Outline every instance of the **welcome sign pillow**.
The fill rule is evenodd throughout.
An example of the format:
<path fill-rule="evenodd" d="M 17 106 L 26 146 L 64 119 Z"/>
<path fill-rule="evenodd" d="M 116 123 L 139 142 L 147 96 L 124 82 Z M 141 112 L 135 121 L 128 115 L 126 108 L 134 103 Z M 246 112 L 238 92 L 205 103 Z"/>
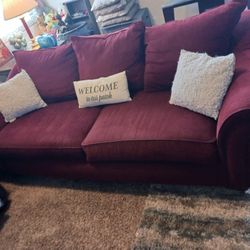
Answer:
<path fill-rule="evenodd" d="M 128 83 L 125 70 L 122 72 L 108 77 L 104 77 L 93 80 L 89 80 L 75 81 L 74 86 L 78 101 L 79 107 L 80 108 L 90 107 L 117 103 L 126 102 L 131 100 L 128 88 Z"/>

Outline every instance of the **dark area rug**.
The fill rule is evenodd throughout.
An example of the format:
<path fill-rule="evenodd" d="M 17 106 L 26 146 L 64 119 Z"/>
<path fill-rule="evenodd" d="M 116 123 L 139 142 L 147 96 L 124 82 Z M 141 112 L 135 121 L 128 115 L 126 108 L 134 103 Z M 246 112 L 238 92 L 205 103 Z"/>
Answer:
<path fill-rule="evenodd" d="M 250 194 L 232 190 L 216 188 L 168 186 L 162 185 L 152 185 L 148 196 L 145 205 L 141 222 L 136 234 L 136 238 L 133 249 L 146 249 L 150 250 L 157 249 L 215 249 L 221 250 L 226 249 L 232 249 L 237 250 L 250 249 Z"/>
<path fill-rule="evenodd" d="M 0 217 L 0 249 L 40 249 L 121 249 L 148 250 L 183 249 L 250 249 L 250 195 L 233 190 L 214 188 L 156 185 L 109 183 L 61 180 L 54 180 L 43 178 L 17 177 L 1 177 L 0 182 L 9 193 L 11 204 L 6 213 Z"/>

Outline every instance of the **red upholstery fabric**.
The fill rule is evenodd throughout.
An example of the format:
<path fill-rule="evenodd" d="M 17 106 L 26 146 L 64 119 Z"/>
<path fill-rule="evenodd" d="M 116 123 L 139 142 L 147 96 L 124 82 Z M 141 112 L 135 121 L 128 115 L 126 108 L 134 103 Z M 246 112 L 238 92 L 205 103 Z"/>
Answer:
<path fill-rule="evenodd" d="M 170 94 L 166 92 L 149 93 L 141 92 L 131 102 L 118 105 L 108 106 L 103 109 L 90 132 L 83 142 L 83 147 L 89 162 L 102 161 L 166 161 L 203 163 L 214 162 L 217 160 L 216 134 L 216 123 L 211 119 L 183 108 L 168 104 Z"/>
<path fill-rule="evenodd" d="M 10 79 L 20 72 L 20 69 L 19 71 L 18 67 L 16 63 L 9 73 L 8 78 L 6 79 Z"/>
<path fill-rule="evenodd" d="M 249 86 L 250 80 L 250 71 L 249 67 L 250 57 L 250 11 L 245 11 L 243 14 L 241 19 L 234 32 L 234 36 L 236 43 L 234 50 L 236 57 L 236 67 L 235 76 L 228 92 L 226 96 L 219 116 L 217 128 L 217 135 L 219 148 L 228 170 L 231 185 L 237 188 L 248 188 L 250 185 L 250 168 L 249 145 L 250 131 L 249 133 L 250 121 L 250 90 Z"/>
<path fill-rule="evenodd" d="M 234 31 L 233 35 L 235 43 L 234 51 L 237 52 L 242 51 L 246 49 L 250 49 L 250 10 L 247 10 L 243 12 L 240 20 Z"/>
<path fill-rule="evenodd" d="M 246 50 L 235 54 L 236 56 L 236 65 L 235 74 L 234 78 L 225 98 L 218 118 L 217 131 L 217 138 L 221 130 L 227 119 L 228 119 L 237 113 L 249 109 L 250 111 L 250 90 L 249 86 L 250 82 L 250 70 L 249 66 L 250 58 L 250 50 Z"/>
<path fill-rule="evenodd" d="M 227 145 L 227 157 L 228 167 L 230 182 L 234 187 L 239 188 L 246 189 L 250 187 L 250 157 L 249 138 L 250 114 L 249 109 L 246 114 L 241 114 L 240 116 L 241 122 L 244 115 L 247 120 L 248 121 L 237 125 L 228 138 Z"/>
<path fill-rule="evenodd" d="M 250 134 L 249 130 L 250 124 L 250 109 L 246 110 L 236 113 L 230 119 L 226 121 L 221 130 L 218 142 L 219 148 L 222 156 L 227 167 L 230 183 L 232 187 L 238 188 L 245 189 L 250 187 L 250 155 L 249 144 Z"/>
<path fill-rule="evenodd" d="M 246 6 L 245 1 L 240 2 L 234 2 L 226 4 L 197 16 L 186 19 L 186 20 L 170 22 L 162 25 L 146 28 L 145 42 L 147 47 L 146 48 L 145 84 L 145 91 L 156 91 L 166 89 L 170 87 L 175 75 L 178 60 L 181 48 L 182 49 L 195 52 L 206 52 L 212 56 L 225 54 L 229 51 L 231 34 L 233 29 L 239 20 L 241 13 Z"/>
<path fill-rule="evenodd" d="M 0 112 L 0 131 L 6 124 L 4 120 L 4 118 Z"/>
<path fill-rule="evenodd" d="M 126 70 L 128 78 L 130 89 L 135 90 L 143 89 L 144 65 L 144 48 L 143 44 L 144 36 L 144 25 L 141 21 L 137 23 L 133 24 L 128 28 L 110 34 L 80 37 L 72 37 L 72 41 L 73 47 L 77 56 L 80 78 L 81 80 L 94 79 L 101 77 L 106 77 Z"/>
<path fill-rule="evenodd" d="M 93 180 L 110 181 L 119 181 L 160 183 L 175 184 L 190 185 L 218 185 L 227 186 L 227 178 L 224 169 L 219 165 L 213 164 L 204 166 L 192 164 L 167 163 L 145 163 L 133 162 L 107 163 L 103 162 L 99 163 L 87 163 L 82 160 L 75 161 L 63 160 L 58 159 L 54 161 L 44 159 L 43 161 L 24 161 L 18 162 L 13 159 L 7 160 L 2 167 L 0 164 L 1 173 L 3 171 L 25 175 L 35 175 L 61 178 Z"/>
<path fill-rule="evenodd" d="M 19 69 L 21 68 L 27 71 L 30 76 L 34 82 L 40 94 L 45 101 L 50 102 L 61 100 L 69 99 L 75 97 L 75 93 L 73 85 L 73 81 L 79 79 L 77 67 L 77 61 L 71 44 L 66 44 L 68 45 L 59 46 L 55 48 L 44 49 L 32 51 L 19 51 L 13 52 Z"/>
<path fill-rule="evenodd" d="M 6 157 L 15 159 L 26 158 L 30 160 L 34 157 L 43 158 L 59 157 L 66 158 L 69 156 L 82 155 L 84 154 L 81 148 L 81 143 L 87 134 L 93 124 L 99 113 L 99 108 L 83 109 L 79 109 L 76 100 L 52 104 L 45 108 L 26 115 L 7 125 L 0 132 L 0 157 L 6 158 Z"/>

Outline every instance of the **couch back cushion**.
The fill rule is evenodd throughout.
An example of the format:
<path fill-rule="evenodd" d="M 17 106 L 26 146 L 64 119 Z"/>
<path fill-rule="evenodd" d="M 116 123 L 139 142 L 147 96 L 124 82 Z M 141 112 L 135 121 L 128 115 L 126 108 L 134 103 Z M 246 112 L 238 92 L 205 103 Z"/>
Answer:
<path fill-rule="evenodd" d="M 145 85 L 145 91 L 157 91 L 170 88 L 176 71 L 178 58 L 180 54 L 180 50 L 183 49 L 194 52 L 205 52 L 212 56 L 226 54 L 230 51 L 231 43 L 231 35 L 233 29 L 240 19 L 241 13 L 246 8 L 246 1 L 236 1 L 208 11 L 202 14 L 183 20 L 170 22 L 162 25 L 146 28 L 145 40 L 146 46 Z"/>
<path fill-rule="evenodd" d="M 21 72 L 21 71 L 17 65 L 16 63 L 9 73 L 7 79 L 8 80 L 15 76 L 17 74 Z"/>
<path fill-rule="evenodd" d="M 247 10 L 243 12 L 240 20 L 235 29 L 233 33 L 234 43 L 234 51 L 237 52 L 242 51 L 248 49 L 250 49 L 250 10 Z"/>
<path fill-rule="evenodd" d="M 142 22 L 137 23 L 133 24 L 128 28 L 109 34 L 80 37 L 72 37 L 72 43 L 77 57 L 79 70 L 80 80 L 87 80 L 96 79 L 100 77 L 106 77 L 126 70 L 130 89 L 134 91 L 139 90 L 143 88 L 144 66 L 144 47 L 143 43 L 144 37 L 144 32 L 145 28 Z"/>
<path fill-rule="evenodd" d="M 41 96 L 45 101 L 50 102 L 59 101 L 67 99 L 71 99 L 75 97 L 75 93 L 74 89 L 73 82 L 74 81 L 79 79 L 76 57 L 71 44 L 67 44 L 53 48 L 37 50 L 33 51 L 15 51 L 14 56 L 16 60 L 18 70 L 14 69 L 10 76 L 13 76 L 14 71 L 19 71 L 23 69 L 29 74 L 36 86 Z"/>
<path fill-rule="evenodd" d="M 6 124 L 6 123 L 2 114 L 0 112 L 0 131 Z"/>

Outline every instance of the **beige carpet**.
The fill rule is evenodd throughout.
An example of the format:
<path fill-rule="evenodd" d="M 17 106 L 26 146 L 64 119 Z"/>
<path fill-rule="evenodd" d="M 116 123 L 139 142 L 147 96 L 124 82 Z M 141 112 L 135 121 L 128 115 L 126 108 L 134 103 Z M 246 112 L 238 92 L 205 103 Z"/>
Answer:
<path fill-rule="evenodd" d="M 250 250 L 250 194 L 227 189 L 217 188 L 154 185 L 126 184 L 75 181 L 51 180 L 42 178 L 6 177 L 0 179 L 0 183 L 10 192 L 11 205 L 5 216 L 0 219 L 0 250 L 13 250 L 73 249 L 95 249 L 119 249 L 148 250 L 187 249 Z"/>
<path fill-rule="evenodd" d="M 0 233 L 0 249 L 8 250 L 31 249 L 124 249 L 129 249 L 135 238 L 136 231 L 141 218 L 148 189 L 146 185 L 104 183 L 94 183 L 79 181 L 71 181 L 53 180 L 38 178 L 17 178 L 10 180 L 1 180 L 1 184 L 10 192 L 11 205 L 4 218 L 1 218 Z"/>

